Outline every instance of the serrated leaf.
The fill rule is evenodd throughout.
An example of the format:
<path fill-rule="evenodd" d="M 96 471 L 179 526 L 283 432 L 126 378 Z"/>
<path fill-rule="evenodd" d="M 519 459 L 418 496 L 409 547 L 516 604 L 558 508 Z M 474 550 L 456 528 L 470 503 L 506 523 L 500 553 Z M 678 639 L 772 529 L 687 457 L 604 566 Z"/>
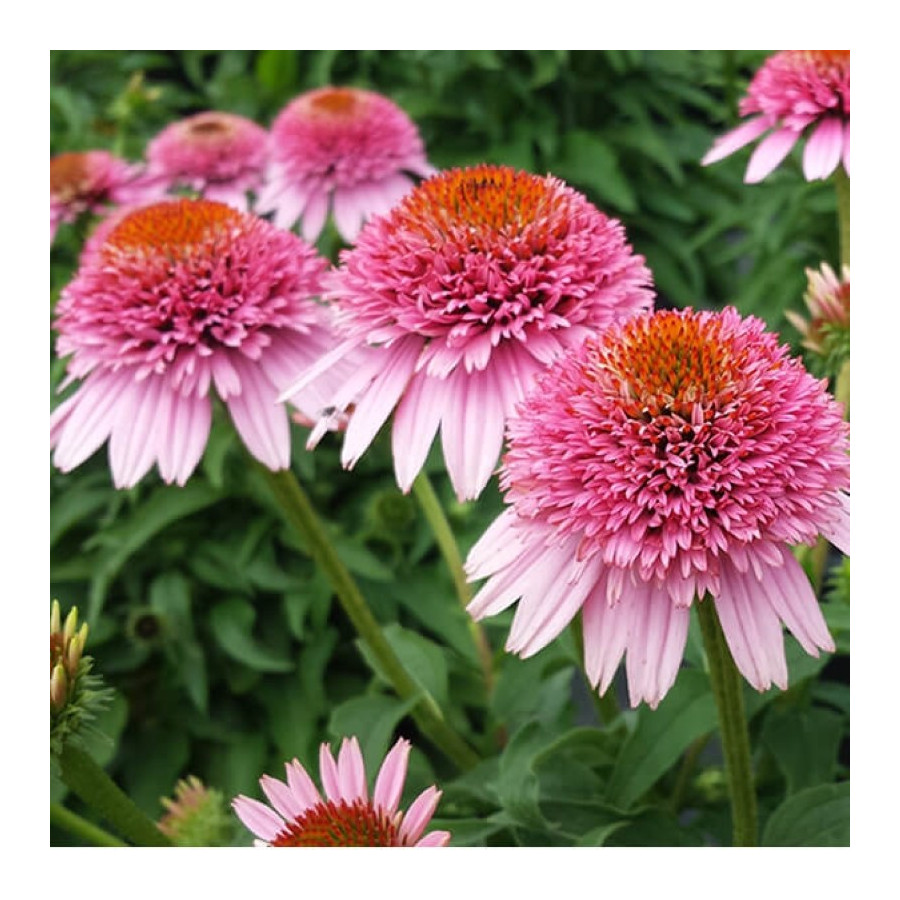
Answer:
<path fill-rule="evenodd" d="M 625 741 L 607 787 L 606 801 L 626 809 L 633 805 L 679 758 L 692 742 L 716 728 L 717 718 L 715 703 L 709 680 L 705 673 L 693 670 L 681 670 L 674 685 L 655 711 L 643 706 L 639 709 L 637 726 Z"/>
<path fill-rule="evenodd" d="M 789 798 L 776 809 L 767 821 L 763 834 L 762 845 L 770 847 L 825 847 L 850 846 L 850 786 L 848 781 L 838 784 L 817 786 L 800 791 Z"/>
<path fill-rule="evenodd" d="M 231 657 L 256 671 L 263 672 L 286 672 L 295 668 L 292 660 L 258 642 L 251 632 L 257 614 L 253 606 L 242 597 L 232 596 L 222 601 L 212 608 L 209 615 L 210 626 L 214 637 L 221 648 Z"/>

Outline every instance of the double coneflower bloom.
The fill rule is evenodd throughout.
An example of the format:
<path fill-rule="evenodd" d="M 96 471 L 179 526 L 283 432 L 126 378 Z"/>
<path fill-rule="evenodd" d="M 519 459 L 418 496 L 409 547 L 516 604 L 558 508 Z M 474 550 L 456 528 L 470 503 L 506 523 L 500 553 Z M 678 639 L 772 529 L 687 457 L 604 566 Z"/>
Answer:
<path fill-rule="evenodd" d="M 439 428 L 448 474 L 460 499 L 477 498 L 493 472 L 501 450 L 505 421 L 539 372 L 553 360 L 569 352 L 595 331 L 652 306 L 651 276 L 642 258 L 631 251 L 621 225 L 596 209 L 586 198 L 552 176 L 540 177 L 501 166 L 485 165 L 443 172 L 420 184 L 387 215 L 375 217 L 363 229 L 354 248 L 343 252 L 339 269 L 328 275 L 326 295 L 335 307 L 340 344 L 292 384 L 293 391 L 354 353 L 364 354 L 356 371 L 329 399 L 326 415 L 313 430 L 309 444 L 314 445 L 336 414 L 353 407 L 340 456 L 345 466 L 353 466 L 394 410 L 392 436 L 397 484 L 406 492 L 422 467 Z"/>
<path fill-rule="evenodd" d="M 753 117 L 717 140 L 701 162 L 709 164 L 728 156 L 766 133 L 750 158 L 744 179 L 749 183 L 759 182 L 772 172 L 785 158 L 802 136 L 808 135 L 803 154 L 803 172 L 807 180 L 827 178 L 842 163 L 848 176 L 850 167 L 850 52 L 837 50 L 794 50 L 780 52 L 767 59 L 750 83 L 747 94 L 740 102 L 740 115 Z"/>
<path fill-rule="evenodd" d="M 290 426 L 286 410 L 275 398 L 294 375 L 327 350 L 332 340 L 327 311 L 314 300 L 327 262 L 301 239 L 258 218 L 218 202 L 203 200 L 177 200 L 158 203 L 121 214 L 103 228 L 85 251 L 76 277 L 62 292 L 56 308 L 57 354 L 70 357 L 66 385 L 80 378 L 79 390 L 59 405 L 50 418 L 55 464 L 65 472 L 82 463 L 108 439 L 110 465 L 116 487 L 132 487 L 156 462 L 163 480 L 183 485 L 200 460 L 211 426 L 213 389 L 224 402 L 248 450 L 271 470 L 287 468 L 290 462 Z M 291 399 L 307 415 L 314 415 L 326 401 L 316 384 Z M 348 373 L 332 370 L 339 380 Z"/>
<path fill-rule="evenodd" d="M 549 644 L 581 609 L 586 672 L 592 684 L 605 693 L 624 653 L 630 700 L 656 706 L 673 683 L 683 657 L 691 605 L 699 599 L 714 604 L 735 664 L 756 689 L 787 685 L 782 622 L 809 654 L 835 649 L 811 586 L 790 545 L 814 542 L 820 533 L 845 552 L 849 552 L 849 468 L 847 428 L 840 406 L 758 320 L 727 309 L 721 312 L 661 311 L 614 325 L 548 369 L 510 423 L 501 480 L 509 505 L 473 548 L 466 563 L 471 578 L 489 578 L 468 609 L 477 618 L 492 615 L 519 601 L 506 648 L 527 657 Z"/>

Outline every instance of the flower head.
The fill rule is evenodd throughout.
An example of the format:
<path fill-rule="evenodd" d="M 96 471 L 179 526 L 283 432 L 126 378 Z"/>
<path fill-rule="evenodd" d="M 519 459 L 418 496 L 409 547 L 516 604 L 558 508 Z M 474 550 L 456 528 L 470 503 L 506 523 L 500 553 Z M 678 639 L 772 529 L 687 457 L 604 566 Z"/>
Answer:
<path fill-rule="evenodd" d="M 259 212 L 275 211 L 274 223 L 289 228 L 300 217 L 303 237 L 314 242 L 324 225 L 330 206 L 337 229 L 347 242 L 353 242 L 363 221 L 372 215 L 386 212 L 414 185 L 410 175 L 427 176 L 435 170 L 427 161 L 417 127 L 399 107 L 381 94 L 355 88 L 324 87 L 301 94 L 282 110 L 271 127 L 271 154 L 266 185 L 255 206 Z"/>
<path fill-rule="evenodd" d="M 400 738 L 383 761 L 370 798 L 368 793 L 364 763 L 356 737 L 343 740 L 336 761 L 326 743 L 320 748 L 320 771 L 325 797 L 320 794 L 307 772 L 296 759 L 286 765 L 286 784 L 265 774 L 259 782 L 272 807 L 242 795 L 233 799 L 232 806 L 244 825 L 258 837 L 257 845 L 277 847 L 357 847 L 364 846 L 397 847 L 408 846 L 433 847 L 446 845 L 451 835 L 445 831 L 424 832 L 436 808 L 442 792 L 431 786 L 421 793 L 404 813 L 398 808 L 406 776 L 410 743 Z"/>
<path fill-rule="evenodd" d="M 171 187 L 185 186 L 197 192 L 207 199 L 221 201 L 242 210 L 247 210 L 247 191 L 258 191 L 261 184 L 267 155 L 268 132 L 253 121 L 233 113 L 205 111 L 170 124 L 149 143 L 146 153 L 149 164 L 149 174 L 162 179 Z"/>
<path fill-rule="evenodd" d="M 511 421 L 501 480 L 509 505 L 472 550 L 466 565 L 471 578 L 490 577 L 468 609 L 477 618 L 494 614 L 520 600 L 506 648 L 527 657 L 547 645 L 582 608 L 586 669 L 591 682 L 605 692 L 625 652 L 630 699 L 656 705 L 673 683 L 683 655 L 691 604 L 708 593 L 713 600 L 736 665 L 757 690 L 788 683 L 781 626 L 785 624 L 809 654 L 834 648 L 814 593 L 788 545 L 814 542 L 820 532 L 846 552 L 849 546 L 849 467 L 847 431 L 839 405 L 758 320 L 727 309 L 721 312 L 662 311 L 615 325 L 548 371 Z"/>
<path fill-rule="evenodd" d="M 396 405 L 393 427 L 394 464 L 399 485 L 406 492 L 421 468 L 439 425 L 449 474 L 460 500 L 477 497 L 490 477 L 501 451 L 504 424 L 537 372 L 554 359 L 578 346 L 586 336 L 652 305 L 651 276 L 641 257 L 631 253 L 621 224 L 606 217 L 578 193 L 553 176 L 540 177 L 501 166 L 485 165 L 443 172 L 420 184 L 393 211 L 366 224 L 354 248 L 342 254 L 342 266 L 330 275 L 327 296 L 334 301 L 344 344 L 310 373 L 324 370 L 347 349 L 369 345 L 369 359 L 328 403 L 332 410 L 342 411 L 355 402 L 346 432 L 341 461 L 352 467 Z"/>
<path fill-rule="evenodd" d="M 781 51 L 768 58 L 753 78 L 740 105 L 741 116 L 754 116 L 735 129 L 718 138 L 701 162 L 706 165 L 728 156 L 769 131 L 751 156 L 745 176 L 745 183 L 760 182 L 778 166 L 804 134 L 809 135 L 803 154 L 803 171 L 807 180 L 828 178 L 841 161 L 849 176 L 850 116 L 850 51 L 832 50 Z"/>
<path fill-rule="evenodd" d="M 223 794 L 219 791 L 209 788 L 194 776 L 190 776 L 185 780 L 179 780 L 175 786 L 174 799 L 162 798 L 161 802 L 167 811 L 158 822 L 158 828 L 178 846 L 220 846 L 229 842 L 232 821 L 227 814 Z"/>
<path fill-rule="evenodd" d="M 101 213 L 111 206 L 141 202 L 159 193 L 153 182 L 145 177 L 139 168 L 105 151 L 95 151 L 64 153 L 50 159 L 50 233 L 51 245 L 60 223 L 73 223 L 84 213 Z"/>
<path fill-rule="evenodd" d="M 843 266 L 840 279 L 826 262 L 822 264 L 819 270 L 806 269 L 808 284 L 804 298 L 810 317 L 809 321 L 792 311 L 788 311 L 785 315 L 803 336 L 802 345 L 824 361 L 826 370 L 835 374 L 850 354 L 850 266 Z"/>
<path fill-rule="evenodd" d="M 63 622 L 59 602 L 53 599 L 51 606 L 50 625 L 50 745 L 52 754 L 59 754 L 67 741 L 78 738 L 84 728 L 107 703 L 109 691 L 101 687 L 101 679 L 91 673 L 92 659 L 84 654 L 89 626 L 83 622 L 79 628 L 77 608 L 73 607 Z"/>
<path fill-rule="evenodd" d="M 184 485 L 202 455 L 211 424 L 211 387 L 225 403 L 249 451 L 272 470 L 289 466 L 290 438 L 288 415 L 275 398 L 291 376 L 328 348 L 331 334 L 325 310 L 311 298 L 318 293 L 325 261 L 300 239 L 256 217 L 212 200 L 164 201 L 127 213 L 101 232 L 56 306 L 57 354 L 70 357 L 67 383 L 84 378 L 78 391 L 58 406 L 50 419 L 55 464 L 65 472 L 82 463 L 108 439 L 112 478 L 118 487 L 133 486 L 157 461 L 162 479 Z M 310 414 L 321 408 L 323 400 L 314 388 L 293 400 Z"/>

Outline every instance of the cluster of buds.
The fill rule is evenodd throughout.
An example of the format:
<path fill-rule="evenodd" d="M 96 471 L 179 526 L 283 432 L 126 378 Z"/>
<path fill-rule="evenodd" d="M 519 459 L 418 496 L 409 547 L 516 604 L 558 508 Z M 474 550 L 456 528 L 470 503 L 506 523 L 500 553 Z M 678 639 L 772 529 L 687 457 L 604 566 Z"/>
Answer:
<path fill-rule="evenodd" d="M 229 844 L 232 830 L 232 820 L 226 808 L 223 793 L 207 787 L 194 775 L 177 782 L 174 792 L 174 798 L 162 798 L 161 802 L 167 811 L 158 822 L 158 828 L 178 846 L 225 846 Z"/>
<path fill-rule="evenodd" d="M 850 272 L 848 266 L 843 266 L 840 279 L 827 263 L 822 263 L 820 270 L 806 269 L 808 283 L 804 300 L 810 315 L 809 321 L 791 310 L 785 315 L 803 337 L 801 343 L 814 357 L 818 368 L 823 375 L 835 376 L 840 372 L 850 353 Z"/>
<path fill-rule="evenodd" d="M 50 726 L 51 752 L 57 754 L 62 751 L 63 744 L 81 728 L 106 701 L 109 691 L 100 688 L 100 678 L 91 675 L 92 659 L 83 655 L 88 632 L 88 624 L 83 622 L 79 628 L 77 608 L 73 607 L 63 622 L 59 602 L 53 599 L 51 606 L 50 627 Z"/>

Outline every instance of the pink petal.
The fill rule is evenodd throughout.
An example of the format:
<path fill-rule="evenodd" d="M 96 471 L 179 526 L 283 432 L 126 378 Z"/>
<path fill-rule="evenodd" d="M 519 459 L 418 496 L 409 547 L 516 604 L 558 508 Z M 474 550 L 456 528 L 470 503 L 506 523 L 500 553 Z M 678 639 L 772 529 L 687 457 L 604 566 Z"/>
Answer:
<path fill-rule="evenodd" d="M 845 124 L 845 130 L 843 148 L 842 162 L 847 175 L 850 176 L 850 123 L 848 120 Z"/>
<path fill-rule="evenodd" d="M 288 786 L 282 782 L 268 775 L 263 775 L 259 783 L 272 806 L 284 819 L 289 821 L 301 815 L 306 807 L 299 803 Z"/>
<path fill-rule="evenodd" d="M 745 183 L 757 183 L 762 180 L 774 170 L 784 159 L 789 153 L 800 137 L 800 132 L 784 128 L 774 132 L 761 141 L 754 151 L 750 158 L 744 179 Z"/>
<path fill-rule="evenodd" d="M 400 340 L 389 349 L 380 372 L 358 402 L 348 424 L 341 454 L 341 463 L 350 469 L 369 445 L 396 405 L 411 377 L 422 346 L 422 339 L 417 336 L 410 336 Z"/>
<path fill-rule="evenodd" d="M 324 790 L 329 800 L 337 802 L 343 799 L 340 780 L 337 765 L 332 755 L 328 744 L 324 743 L 320 745 L 319 763 L 320 767 L 320 775 Z"/>
<path fill-rule="evenodd" d="M 743 123 L 734 129 L 717 138 L 710 149 L 701 160 L 701 165 L 708 165 L 718 161 L 732 154 L 764 133 L 773 124 L 767 118 L 760 116 Z"/>
<path fill-rule="evenodd" d="M 836 496 L 838 500 L 839 507 L 833 519 L 820 529 L 823 536 L 840 550 L 843 554 L 850 556 L 850 499 L 849 494 L 837 491 Z"/>
<path fill-rule="evenodd" d="M 343 740 L 338 756 L 337 765 L 341 796 L 346 802 L 352 802 L 358 799 L 366 799 L 368 795 L 366 781 L 366 776 L 363 758 L 356 736 Z"/>
<path fill-rule="evenodd" d="M 843 148 L 843 137 L 844 131 L 842 122 L 838 119 L 833 117 L 827 117 L 817 126 L 807 141 L 803 156 L 803 169 L 806 180 L 824 179 L 830 176 L 840 162 Z"/>
<path fill-rule="evenodd" d="M 305 370 L 299 373 L 292 383 L 283 389 L 277 398 L 279 402 L 291 400 L 292 396 L 303 389 L 325 373 L 339 361 L 343 359 L 359 347 L 361 341 L 357 338 L 351 338 L 340 343 L 317 359 L 315 363 Z"/>
<path fill-rule="evenodd" d="M 245 826 L 258 837 L 266 841 L 270 841 L 274 839 L 284 826 L 284 821 L 269 807 L 256 800 L 240 795 L 232 800 L 232 807 Z"/>
<path fill-rule="evenodd" d="M 432 786 L 423 791 L 413 802 L 404 815 L 399 830 L 399 836 L 402 842 L 408 844 L 413 844 L 418 841 L 428 823 L 432 818 L 442 794 L 436 787 Z"/>
<path fill-rule="evenodd" d="M 251 454 L 272 470 L 287 469 L 290 464 L 290 433 L 287 413 L 283 405 L 277 402 L 277 391 L 257 364 L 236 354 L 232 360 L 241 382 L 241 393 L 230 397 L 226 403 L 236 428 Z"/>
<path fill-rule="evenodd" d="M 466 373 L 460 365 L 448 378 L 449 402 L 445 407 L 441 424 L 442 447 L 449 476 L 460 501 L 476 499 L 484 488 L 497 464 L 503 442 L 504 422 L 502 398 L 490 369 L 479 372 Z"/>
<path fill-rule="evenodd" d="M 356 188 L 339 188 L 334 191 L 333 202 L 333 215 L 336 228 L 346 242 L 352 244 L 357 238 L 364 216 L 360 201 L 360 194 Z"/>
<path fill-rule="evenodd" d="M 375 806 L 385 809 L 392 816 L 397 810 L 407 774 L 408 761 L 411 745 L 407 740 L 400 737 L 387 755 L 379 771 L 375 784 L 373 801 Z"/>
<path fill-rule="evenodd" d="M 329 202 L 329 192 L 321 188 L 309 198 L 302 215 L 301 228 L 302 235 L 308 242 L 313 243 L 318 239 L 327 217 Z"/>
<path fill-rule="evenodd" d="M 417 847 L 442 847 L 447 846 L 451 837 L 451 832 L 437 830 L 427 834 L 418 841 L 415 845 Z"/>
<path fill-rule="evenodd" d="M 716 610 L 728 645 L 737 667 L 751 685 L 761 692 L 768 689 L 773 682 L 782 690 L 786 690 L 788 677 L 784 649 L 784 641 L 780 620 L 759 589 L 759 584 L 752 572 L 741 574 L 727 559 L 723 559 L 720 568 L 721 591 L 715 598 Z"/>
<path fill-rule="evenodd" d="M 313 781 L 305 769 L 295 758 L 291 763 L 285 765 L 288 785 L 298 803 L 304 810 L 320 803 L 322 799 Z"/>
<path fill-rule="evenodd" d="M 468 553 L 465 564 L 465 569 L 469 582 L 486 577 L 498 572 L 515 561 L 523 552 L 525 548 L 519 527 L 521 521 L 514 508 L 508 506 L 485 531 Z"/>
<path fill-rule="evenodd" d="M 626 648 L 631 622 L 634 616 L 635 604 L 623 600 L 613 606 L 609 605 L 606 598 L 606 587 L 601 580 L 585 602 L 582 613 L 585 667 L 590 683 L 598 689 L 601 695 L 605 693 L 611 683 Z"/>
<path fill-rule="evenodd" d="M 169 389 L 162 376 L 152 375 L 142 381 L 133 381 L 118 402 L 109 442 L 109 459 L 114 483 L 117 488 L 128 488 L 134 486 L 151 468 L 157 455 L 156 444 L 159 434 L 158 428 L 160 393 Z"/>
<path fill-rule="evenodd" d="M 160 419 L 158 426 L 161 432 L 157 442 L 159 471 L 166 484 L 174 481 L 181 486 L 185 484 L 201 459 L 210 432 L 212 412 L 210 397 L 182 396 L 170 391 L 168 395 L 168 414 L 165 409 L 166 404 L 161 404 L 159 413 Z"/>
<path fill-rule="evenodd" d="M 392 452 L 396 479 L 399 487 L 404 493 L 408 492 L 424 464 L 448 400 L 446 383 L 442 379 L 432 378 L 422 371 L 412 377 L 397 407 L 394 417 L 392 431 Z"/>

